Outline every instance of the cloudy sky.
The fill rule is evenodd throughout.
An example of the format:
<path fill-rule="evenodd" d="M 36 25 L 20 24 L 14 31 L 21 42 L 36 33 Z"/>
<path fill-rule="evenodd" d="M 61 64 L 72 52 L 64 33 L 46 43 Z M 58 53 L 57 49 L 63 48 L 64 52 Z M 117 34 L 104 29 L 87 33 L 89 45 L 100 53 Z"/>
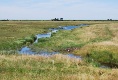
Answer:
<path fill-rule="evenodd" d="M 98 19 L 118 19 L 118 0 L 0 0 L 0 19 L 43 19 L 45 20 L 55 18 L 61 18 L 61 17 L 65 19 L 72 19 L 70 20 L 76 19 L 83 20 L 88 19 L 86 20 L 91 19 L 91 20 L 93 19 L 97 20 Z"/>

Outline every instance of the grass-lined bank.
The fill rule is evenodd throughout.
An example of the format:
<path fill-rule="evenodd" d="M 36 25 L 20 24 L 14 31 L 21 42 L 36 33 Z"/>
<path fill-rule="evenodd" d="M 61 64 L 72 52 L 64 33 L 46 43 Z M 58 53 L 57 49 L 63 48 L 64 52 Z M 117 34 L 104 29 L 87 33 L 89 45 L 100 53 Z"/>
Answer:
<path fill-rule="evenodd" d="M 116 69 L 108 69 L 93 67 L 89 64 L 85 64 L 85 63 L 77 59 L 73 59 L 63 55 L 59 54 L 60 55 L 55 55 L 49 58 L 37 56 L 21 55 L 0 55 L 0 80 L 40 80 L 38 79 L 43 80 L 117 80 L 118 76 L 118 70 Z"/>
<path fill-rule="evenodd" d="M 70 47 L 77 47 L 75 46 L 79 47 L 83 47 L 84 45 L 91 44 L 99 42 L 107 41 L 111 40 L 114 35 L 113 34 L 109 29 L 107 26 L 109 26 L 109 24 L 96 24 L 98 25 L 94 24 L 96 25 L 92 25 L 85 27 L 87 26 L 80 28 L 79 28 L 69 31 L 63 30 L 59 31 L 56 33 L 52 34 L 52 37 L 50 38 L 39 39 L 39 43 L 35 45 L 38 45 L 38 47 L 44 48 L 42 47 L 46 48 L 46 46 L 49 48 L 56 50 L 59 49 L 64 49 Z"/>
<path fill-rule="evenodd" d="M 16 50 L 18 46 L 19 49 L 19 46 L 13 42 L 19 40 L 26 38 L 27 36 L 36 35 L 34 34 L 44 33 L 48 32 L 49 28 L 54 28 L 60 26 L 74 25 L 85 24 L 93 24 L 100 23 L 98 24 L 109 23 L 113 23 L 108 21 L 101 22 L 103 21 L 0 21 L 0 50 L 9 50 L 13 49 Z M 118 21 L 112 21 L 115 23 Z"/>
<path fill-rule="evenodd" d="M 102 64 L 109 65 L 111 67 L 118 67 L 118 49 L 117 51 L 118 38 L 117 33 L 118 35 L 118 29 L 117 27 L 118 23 L 112 23 L 106 24 L 106 23 L 104 24 L 95 24 L 87 26 L 80 28 L 75 29 L 70 31 L 63 30 L 59 31 L 56 33 L 52 34 L 52 37 L 50 38 L 39 39 L 39 43 L 35 44 L 34 44 L 33 48 L 37 49 L 41 48 L 42 49 L 47 49 L 53 51 L 60 51 L 65 53 L 66 51 L 73 52 L 73 53 L 81 56 L 86 57 L 88 62 L 97 62 Z"/>
<path fill-rule="evenodd" d="M 73 25 L 77 25 L 82 23 L 84 22 L 76 22 L 78 21 L 73 22 L 69 21 L 61 22 L 57 22 L 53 21 L 55 22 L 49 21 L 0 21 L 0 50 L 9 50 L 13 49 L 15 50 L 20 47 L 20 46 L 15 43 L 14 42 L 14 41 L 18 41 L 19 39 L 19 42 L 24 42 L 26 41 L 22 41 L 27 37 L 28 37 L 32 35 L 35 35 L 41 33 L 45 33 L 49 31 L 49 28 L 52 28 L 60 26 Z"/>

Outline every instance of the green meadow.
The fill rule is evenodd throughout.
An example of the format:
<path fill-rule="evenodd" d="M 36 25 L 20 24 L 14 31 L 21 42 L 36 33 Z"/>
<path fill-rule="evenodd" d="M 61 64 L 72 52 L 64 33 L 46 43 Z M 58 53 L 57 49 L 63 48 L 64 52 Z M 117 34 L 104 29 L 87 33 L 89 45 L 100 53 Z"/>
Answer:
<path fill-rule="evenodd" d="M 118 21 L 0 21 L 0 80 L 117 80 L 118 76 L 118 45 Z M 33 55 L 21 55 L 16 52 L 17 49 L 18 51 L 21 47 L 26 46 L 26 45 L 32 48 L 32 50 L 38 51 L 42 50 L 55 51 L 59 52 L 62 54 L 57 54 L 50 57 L 45 57 Z M 50 38 L 44 38 L 40 39 L 39 38 L 38 43 L 31 44 L 36 40 L 36 34 L 45 33 L 50 32 L 49 28 L 56 28 L 59 26 L 78 25 L 81 24 L 88 24 L 88 26 L 85 26 L 71 30 L 61 30 L 56 33 L 53 33 Z M 67 56 L 63 55 L 68 53 L 72 53 L 78 56 L 82 56 L 82 60 L 67 57 Z M 107 67 L 104 68 L 100 67 L 103 65 Z"/>

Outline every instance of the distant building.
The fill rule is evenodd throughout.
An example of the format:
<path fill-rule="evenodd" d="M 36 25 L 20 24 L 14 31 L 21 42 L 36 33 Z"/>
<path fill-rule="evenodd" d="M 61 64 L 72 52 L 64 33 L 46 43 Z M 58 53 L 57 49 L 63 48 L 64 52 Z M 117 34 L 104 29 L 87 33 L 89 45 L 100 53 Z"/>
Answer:
<path fill-rule="evenodd" d="M 63 21 L 63 18 L 60 18 L 60 21 Z"/>
<path fill-rule="evenodd" d="M 55 21 L 63 21 L 63 18 L 58 19 L 60 18 L 55 18 L 50 20 Z"/>

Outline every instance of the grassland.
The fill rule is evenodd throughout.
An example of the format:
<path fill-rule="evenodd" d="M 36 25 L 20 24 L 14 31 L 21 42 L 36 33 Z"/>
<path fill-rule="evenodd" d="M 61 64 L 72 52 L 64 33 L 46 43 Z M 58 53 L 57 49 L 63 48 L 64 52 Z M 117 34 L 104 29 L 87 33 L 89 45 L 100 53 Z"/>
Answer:
<path fill-rule="evenodd" d="M 52 80 L 117 80 L 118 76 L 118 69 L 116 68 L 118 64 L 118 35 L 118 25 L 117 21 L 61 21 L 30 21 L 1 21 L 0 24 L 0 80 Z M 24 41 L 30 41 L 31 43 L 34 38 L 34 35 L 40 33 L 45 33 L 49 31 L 48 29 L 50 28 L 54 28 L 60 26 L 74 25 L 78 25 L 79 24 L 90 24 L 89 26 L 76 29 L 69 31 L 59 31 L 56 33 L 52 34 L 51 38 L 40 39 L 38 43 L 31 46 L 33 50 L 39 51 L 37 50 L 45 49 L 51 51 L 61 51 L 59 52 L 64 53 L 68 52 L 68 48 L 70 53 L 75 53 L 73 54 L 79 55 L 83 57 L 83 61 L 76 59 L 70 58 L 64 55 L 59 54 L 48 58 L 39 56 L 27 55 L 23 55 L 13 54 L 16 53 L 15 50 L 19 49 L 21 46 L 29 44 Z M 102 64 L 115 68 L 101 68 L 97 66 L 101 66 L 98 64 Z M 25 42 L 22 44 L 17 44 L 18 41 L 23 42 Z"/>
<path fill-rule="evenodd" d="M 0 55 L 0 80 L 117 80 L 118 76 L 118 69 L 106 69 L 102 68 L 94 67 L 89 64 L 85 64 L 85 63 L 77 59 L 73 59 L 63 55 L 59 54 L 57 55 L 55 55 L 49 58 L 39 56 L 21 55 Z"/>
<path fill-rule="evenodd" d="M 90 62 L 97 62 L 102 64 L 109 65 L 111 67 L 118 67 L 118 45 L 117 47 L 118 43 L 118 26 L 117 28 L 118 23 L 104 23 L 104 21 L 101 25 L 101 23 L 91 24 L 91 25 L 80 28 L 75 29 L 70 31 L 64 30 L 62 30 L 56 33 L 52 34 L 52 37 L 50 38 L 39 39 L 39 43 L 38 44 L 34 44 L 33 48 L 37 49 L 41 48 L 46 49 L 53 51 L 60 51 L 66 53 L 64 52 L 68 52 L 68 51 L 80 56 L 86 57 L 87 61 Z"/>
<path fill-rule="evenodd" d="M 78 25 L 78 21 L 77 23 L 76 21 L 71 23 L 70 21 L 68 22 L 69 21 L 63 22 L 58 22 L 44 21 L 46 22 L 42 21 L 27 21 L 29 22 L 25 21 L 0 21 L 0 50 L 8 50 L 15 49 L 15 50 L 20 47 L 22 47 L 12 42 L 15 41 L 17 41 L 19 39 L 21 40 L 25 38 L 26 37 L 30 37 L 31 35 L 35 35 L 40 33 L 44 33 L 48 32 L 48 29 L 51 28 L 57 27 L 61 25 L 61 26 L 68 25 Z"/>

